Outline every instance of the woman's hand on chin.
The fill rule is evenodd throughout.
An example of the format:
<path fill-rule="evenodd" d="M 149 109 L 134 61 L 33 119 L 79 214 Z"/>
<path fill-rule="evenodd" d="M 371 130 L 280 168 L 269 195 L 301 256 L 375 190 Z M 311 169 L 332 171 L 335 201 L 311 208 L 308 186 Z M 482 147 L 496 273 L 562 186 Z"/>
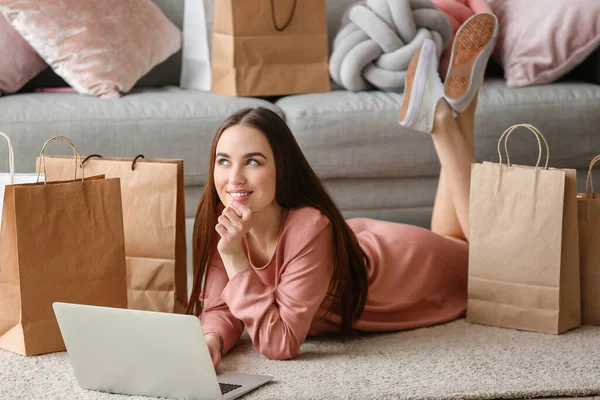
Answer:
<path fill-rule="evenodd" d="M 243 238 L 252 226 L 252 213 L 250 209 L 243 204 L 234 201 L 224 209 L 222 213 L 218 218 L 218 222 L 215 228 L 220 237 L 217 248 L 230 278 L 238 272 L 249 267 L 249 263 L 244 253 L 242 243 Z"/>

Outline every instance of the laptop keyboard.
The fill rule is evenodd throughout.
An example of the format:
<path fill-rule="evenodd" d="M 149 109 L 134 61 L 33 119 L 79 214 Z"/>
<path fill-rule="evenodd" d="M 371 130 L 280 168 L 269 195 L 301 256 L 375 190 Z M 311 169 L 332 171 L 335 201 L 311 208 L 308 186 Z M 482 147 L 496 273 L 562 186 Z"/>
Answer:
<path fill-rule="evenodd" d="M 231 384 L 225 383 L 219 383 L 222 394 L 225 394 L 234 390 L 242 386 L 242 385 Z"/>

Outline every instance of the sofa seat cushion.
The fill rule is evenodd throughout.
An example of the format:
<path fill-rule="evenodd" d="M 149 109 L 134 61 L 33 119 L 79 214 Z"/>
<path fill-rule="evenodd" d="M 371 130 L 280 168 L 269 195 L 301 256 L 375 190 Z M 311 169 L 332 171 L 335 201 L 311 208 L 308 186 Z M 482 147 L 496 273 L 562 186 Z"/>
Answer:
<path fill-rule="evenodd" d="M 148 158 L 184 158 L 185 185 L 197 185 L 205 183 L 208 168 L 209 152 L 213 137 L 219 125 L 226 117 L 244 107 L 266 106 L 280 113 L 273 104 L 263 100 L 251 98 L 237 98 L 198 91 L 182 90 L 172 86 L 160 89 L 139 89 L 117 100 L 100 99 L 71 93 L 29 93 L 0 97 L 0 130 L 8 134 L 14 145 L 16 171 L 23 172 L 35 170 L 35 161 L 45 140 L 55 135 L 64 135 L 73 141 L 82 156 L 93 154 L 116 157 L 133 157 L 142 153 Z M 72 155 L 67 146 L 50 144 L 48 154 Z M 7 163 L 0 163 L 1 171 L 8 167 Z"/>
<path fill-rule="evenodd" d="M 403 178 L 423 176 L 436 176 L 439 172 L 439 162 L 431 139 L 428 135 L 399 126 L 397 120 L 403 95 L 375 91 L 369 92 L 334 91 L 329 93 L 288 96 L 275 102 L 284 113 L 287 121 L 309 161 L 322 179 L 384 178 Z M 550 166 L 583 168 L 600 149 L 600 137 L 597 133 L 597 127 L 600 123 L 600 85 L 570 82 L 515 89 L 507 88 L 502 80 L 487 80 L 480 92 L 476 120 L 476 156 L 478 160 L 497 161 L 497 140 L 505 129 L 516 123 L 529 123 L 539 128 L 545 136 L 550 146 Z M 510 138 L 509 148 L 512 159 L 519 163 L 535 163 L 538 151 L 535 139 L 530 133 L 516 133 Z"/>

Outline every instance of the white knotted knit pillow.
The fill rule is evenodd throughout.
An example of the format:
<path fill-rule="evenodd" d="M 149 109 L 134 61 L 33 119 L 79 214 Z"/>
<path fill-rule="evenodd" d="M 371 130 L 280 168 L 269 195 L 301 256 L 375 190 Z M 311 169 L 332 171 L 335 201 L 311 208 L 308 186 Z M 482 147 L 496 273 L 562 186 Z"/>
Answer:
<path fill-rule="evenodd" d="M 451 40 L 452 30 L 450 22 L 429 0 L 368 0 L 358 2 L 350 7 L 343 17 L 340 30 L 335 38 L 329 64 L 329 68 L 332 79 L 340 86 L 351 91 L 367 90 L 376 88 L 380 90 L 402 92 L 406 73 L 410 60 L 426 38 L 433 40 L 436 44 L 438 58 Z"/>

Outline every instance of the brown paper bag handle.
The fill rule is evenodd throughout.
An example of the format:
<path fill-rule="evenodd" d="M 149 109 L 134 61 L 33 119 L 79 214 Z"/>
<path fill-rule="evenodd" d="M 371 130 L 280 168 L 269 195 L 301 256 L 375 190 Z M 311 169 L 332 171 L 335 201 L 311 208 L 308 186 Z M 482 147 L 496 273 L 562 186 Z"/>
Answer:
<path fill-rule="evenodd" d="M 8 143 L 9 157 L 9 168 L 10 184 L 14 184 L 14 152 L 12 144 L 10 139 L 8 135 L 2 132 L 0 132 L 0 136 L 4 137 Z"/>
<path fill-rule="evenodd" d="M 102 158 L 102 156 L 98 154 L 91 154 L 83 159 L 82 163 L 83 167 L 89 159 L 94 158 Z"/>
<path fill-rule="evenodd" d="M 508 140 L 513 131 L 520 127 L 526 128 L 530 131 L 535 135 L 538 142 L 538 158 L 535 168 L 539 167 L 542 155 L 542 147 L 540 137 L 543 141 L 546 149 L 546 160 L 545 164 L 544 169 L 548 169 L 549 153 L 549 147 L 547 142 L 543 134 L 535 127 L 529 124 L 517 124 L 510 127 L 506 130 L 504 132 L 498 140 L 497 149 L 499 157 L 499 164 L 502 165 L 502 156 L 500 148 L 501 143 L 504 138 L 504 148 L 506 156 L 507 162 L 507 166 L 511 166 L 509 153 L 508 148 Z"/>
<path fill-rule="evenodd" d="M 589 166 L 586 182 L 586 192 L 587 194 L 594 193 L 593 182 L 592 170 L 595 164 L 599 161 L 600 161 L 600 155 L 597 155 L 591 162 Z"/>
<path fill-rule="evenodd" d="M 139 154 L 133 159 L 131 167 L 131 170 L 134 171 L 138 159 L 143 159 L 145 158 L 143 154 Z M 103 156 L 98 154 L 93 154 L 88 156 L 82 161 L 82 165 L 85 166 L 85 164 L 89 159 L 94 158 L 103 158 Z"/>
<path fill-rule="evenodd" d="M 297 0 L 293 0 L 293 4 L 291 12 L 289 17 L 285 24 L 281 27 L 280 28 L 277 24 L 275 13 L 275 1 L 277 0 L 270 0 L 271 6 L 271 12 L 272 20 L 274 28 L 278 31 L 282 31 L 284 30 L 288 27 L 292 20 L 295 14 L 297 4 Z"/>
<path fill-rule="evenodd" d="M 58 140 L 62 141 L 66 143 L 72 148 L 74 152 L 75 164 L 75 173 L 74 180 L 76 179 L 77 169 L 80 168 L 82 172 L 81 180 L 84 181 L 84 171 L 82 162 L 81 157 L 79 153 L 73 143 L 67 138 L 63 136 L 54 136 L 46 141 L 43 146 L 41 150 L 40 155 L 38 159 L 38 164 L 37 169 L 38 171 L 37 182 L 39 182 L 40 174 L 41 170 L 43 169 L 44 175 L 44 184 L 48 183 L 47 182 L 46 165 L 44 156 L 45 148 L 51 141 Z M 43 168 L 39 168 L 42 164 Z"/>

